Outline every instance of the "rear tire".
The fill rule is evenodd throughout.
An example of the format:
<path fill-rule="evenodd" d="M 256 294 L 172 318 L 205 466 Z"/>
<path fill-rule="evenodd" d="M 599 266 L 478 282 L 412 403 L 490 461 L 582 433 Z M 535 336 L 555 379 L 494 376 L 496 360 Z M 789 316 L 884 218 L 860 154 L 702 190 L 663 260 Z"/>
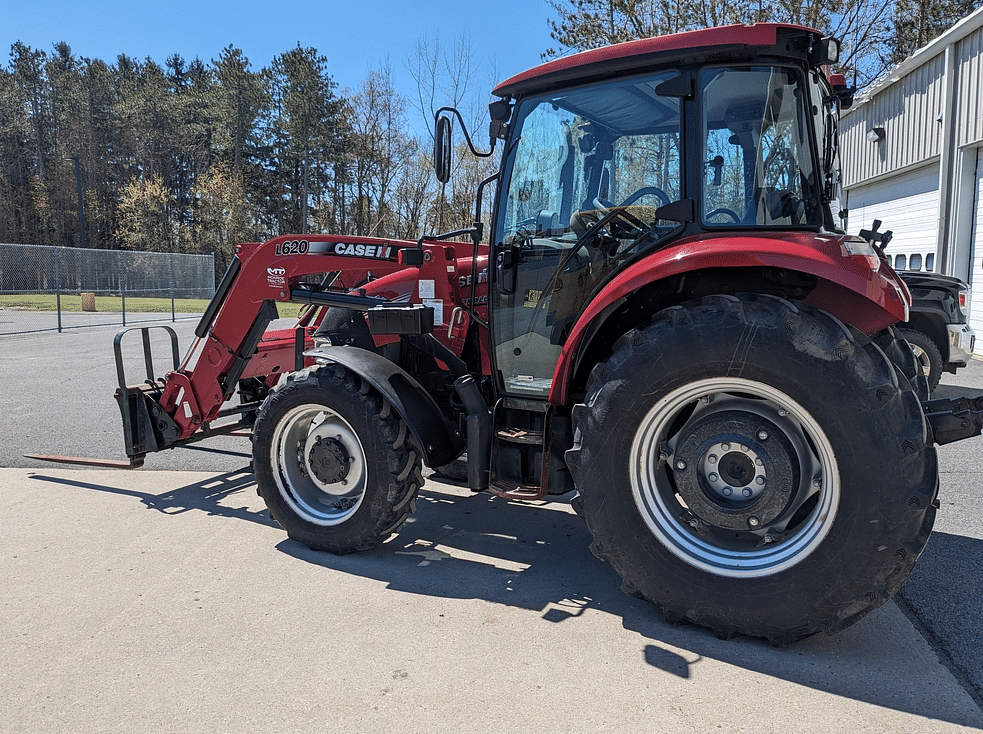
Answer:
<path fill-rule="evenodd" d="M 253 432 L 253 460 L 259 494 L 265 501 L 273 519 L 285 529 L 289 537 L 313 549 L 342 554 L 369 549 L 382 542 L 399 527 L 415 508 L 415 498 L 423 482 L 420 455 L 405 424 L 376 390 L 339 364 L 293 372 L 270 395 L 260 409 Z"/>
<path fill-rule="evenodd" d="M 688 621 L 711 628 L 720 637 L 747 634 L 785 645 L 820 631 L 835 632 L 850 625 L 893 596 L 908 575 L 930 534 L 938 479 L 935 449 L 928 444 L 919 401 L 876 345 L 859 345 L 847 328 L 827 314 L 769 296 L 713 297 L 660 312 L 649 325 L 622 336 L 609 359 L 595 368 L 589 380 L 585 404 L 575 408 L 575 446 L 567 453 L 587 523 L 594 536 L 591 551 L 617 569 L 627 593 L 654 601 L 671 621 Z"/>

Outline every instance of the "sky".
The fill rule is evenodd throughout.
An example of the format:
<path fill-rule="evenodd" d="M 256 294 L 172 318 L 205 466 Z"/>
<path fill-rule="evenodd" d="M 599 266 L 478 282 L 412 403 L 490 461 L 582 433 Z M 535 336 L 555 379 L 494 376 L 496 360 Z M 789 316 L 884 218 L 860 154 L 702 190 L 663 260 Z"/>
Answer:
<path fill-rule="evenodd" d="M 556 15 L 547 0 L 346 0 L 153 0 L 0 0 L 0 66 L 9 64 L 9 49 L 16 41 L 50 53 L 55 43 L 66 42 L 76 55 L 113 63 L 121 53 L 141 60 L 150 57 L 161 65 L 176 52 L 189 61 L 196 57 L 207 63 L 218 58 L 223 48 L 232 45 L 241 49 L 256 71 L 269 64 L 274 57 L 297 46 L 313 47 L 328 58 L 328 70 L 340 89 L 355 88 L 371 70 L 390 65 L 397 90 L 408 97 L 415 95 L 415 84 L 406 67 L 421 40 L 436 40 L 448 48 L 464 35 L 470 40 L 478 67 L 478 87 L 489 90 L 495 83 L 541 63 L 541 53 L 554 44 L 546 21 Z"/>

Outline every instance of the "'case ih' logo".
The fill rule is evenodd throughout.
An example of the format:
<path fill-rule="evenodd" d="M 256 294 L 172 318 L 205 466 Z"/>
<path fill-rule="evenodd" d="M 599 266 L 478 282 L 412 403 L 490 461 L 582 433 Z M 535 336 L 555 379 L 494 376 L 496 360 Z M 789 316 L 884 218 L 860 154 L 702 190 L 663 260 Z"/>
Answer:
<path fill-rule="evenodd" d="M 275 288 L 280 288 L 286 286 L 286 281 L 285 277 L 286 269 L 281 267 L 267 267 L 268 279 L 268 286 Z"/>
<path fill-rule="evenodd" d="M 340 255 L 353 256 L 380 259 L 389 259 L 393 249 L 390 245 L 357 244 L 351 243 L 337 243 L 334 250 L 335 254 Z"/>

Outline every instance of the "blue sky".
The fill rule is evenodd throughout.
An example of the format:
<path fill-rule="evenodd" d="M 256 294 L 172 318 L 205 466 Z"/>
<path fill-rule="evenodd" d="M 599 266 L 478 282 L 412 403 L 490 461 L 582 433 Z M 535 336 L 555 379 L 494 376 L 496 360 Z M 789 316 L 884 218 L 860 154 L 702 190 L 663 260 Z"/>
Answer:
<path fill-rule="evenodd" d="M 242 49 L 256 71 L 269 63 L 273 57 L 299 45 L 316 48 L 328 58 L 330 73 L 341 89 L 357 86 L 370 70 L 390 64 L 399 91 L 408 96 L 416 90 L 405 66 L 420 39 L 438 37 L 443 45 L 451 46 L 463 33 L 470 37 L 482 89 L 540 63 L 540 54 L 553 44 L 546 21 L 555 15 L 547 0 L 434 0 L 427 2 L 388 0 L 198 0 L 160 0 L 150 3 L 143 0 L 0 0 L 0 64 L 8 64 L 10 47 L 16 40 L 49 53 L 56 42 L 68 42 L 76 55 L 112 62 L 120 52 L 139 59 L 149 57 L 161 64 L 173 53 L 207 62 L 218 57 L 222 49 L 230 44 Z"/>

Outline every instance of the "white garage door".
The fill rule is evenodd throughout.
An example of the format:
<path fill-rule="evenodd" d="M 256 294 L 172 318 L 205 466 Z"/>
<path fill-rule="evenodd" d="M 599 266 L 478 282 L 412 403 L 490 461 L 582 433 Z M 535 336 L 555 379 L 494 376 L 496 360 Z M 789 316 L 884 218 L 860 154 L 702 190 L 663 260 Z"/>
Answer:
<path fill-rule="evenodd" d="M 897 269 L 935 270 L 939 215 L 938 165 L 920 169 L 869 185 L 851 189 L 848 193 L 848 231 L 854 235 L 862 229 L 869 229 L 876 218 L 882 221 L 880 231 L 892 230 L 894 236 L 886 251 Z"/>
<path fill-rule="evenodd" d="M 975 349 L 976 354 L 983 355 L 983 304 L 983 148 L 977 152 L 976 177 L 976 190 L 974 210 L 972 249 L 972 264 L 970 276 L 971 290 L 970 314 L 969 321 L 977 335 L 977 345 Z"/>

